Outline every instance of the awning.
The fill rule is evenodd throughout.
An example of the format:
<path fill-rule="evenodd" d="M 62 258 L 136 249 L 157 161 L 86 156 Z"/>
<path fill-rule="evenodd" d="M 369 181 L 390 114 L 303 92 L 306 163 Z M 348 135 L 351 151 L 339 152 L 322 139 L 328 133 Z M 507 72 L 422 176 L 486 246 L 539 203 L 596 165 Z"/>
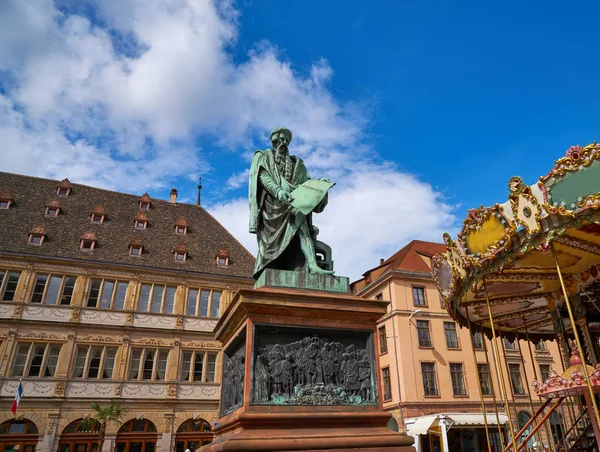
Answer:
<path fill-rule="evenodd" d="M 425 435 L 430 428 L 439 426 L 439 419 L 443 416 L 451 427 L 469 426 L 473 425 L 484 426 L 484 415 L 480 413 L 439 413 L 416 418 L 412 425 L 408 425 L 407 433 L 412 436 L 421 435 Z M 495 414 L 486 413 L 487 425 L 497 425 L 497 420 Z M 501 425 L 507 423 L 508 419 L 507 415 L 503 413 L 499 413 L 498 417 Z M 410 424 L 410 419 L 407 419 L 407 424 Z"/>
<path fill-rule="evenodd" d="M 437 415 L 432 415 L 420 417 L 416 419 L 414 423 L 408 427 L 407 433 L 412 436 L 421 435 L 427 434 L 428 430 L 433 424 L 433 423 L 437 421 L 439 415 L 435 414 Z"/>

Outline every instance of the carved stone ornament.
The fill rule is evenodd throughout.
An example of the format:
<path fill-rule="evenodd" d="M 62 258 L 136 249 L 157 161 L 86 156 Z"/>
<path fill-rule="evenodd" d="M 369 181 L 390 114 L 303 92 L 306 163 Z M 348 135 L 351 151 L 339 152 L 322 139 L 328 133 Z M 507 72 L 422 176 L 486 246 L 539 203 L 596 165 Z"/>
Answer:
<path fill-rule="evenodd" d="M 80 318 L 80 311 L 79 309 L 75 309 L 71 311 L 71 321 L 78 322 Z"/>
<path fill-rule="evenodd" d="M 55 383 L 54 395 L 60 397 L 64 397 L 64 395 L 67 383 L 64 381 L 59 381 Z"/>
<path fill-rule="evenodd" d="M 176 398 L 177 396 L 177 384 L 169 384 L 167 388 L 167 396 L 170 398 Z"/>
<path fill-rule="evenodd" d="M 79 337 L 78 342 L 104 343 L 118 344 L 122 342 L 120 339 L 111 337 L 109 336 L 95 336 L 87 335 L 89 336 Z"/>
<path fill-rule="evenodd" d="M 180 328 L 183 327 L 184 320 L 182 316 L 178 316 L 176 320 L 176 326 Z"/>
<path fill-rule="evenodd" d="M 117 397 L 121 397 L 122 393 L 122 383 L 116 383 L 114 387 L 114 395 Z"/>

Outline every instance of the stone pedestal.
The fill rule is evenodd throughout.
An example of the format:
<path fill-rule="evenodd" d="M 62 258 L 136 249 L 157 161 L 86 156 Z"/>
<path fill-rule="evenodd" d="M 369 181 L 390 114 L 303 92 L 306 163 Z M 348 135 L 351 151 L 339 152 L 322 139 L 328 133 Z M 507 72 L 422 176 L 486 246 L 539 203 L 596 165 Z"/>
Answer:
<path fill-rule="evenodd" d="M 201 448 L 201 452 L 233 451 L 414 451 L 412 438 L 388 429 L 387 423 L 391 416 L 382 409 L 376 321 L 386 312 L 387 302 L 364 299 L 346 294 L 298 289 L 265 287 L 239 291 L 216 326 L 216 336 L 224 348 L 220 418 L 215 430 L 215 441 Z"/>

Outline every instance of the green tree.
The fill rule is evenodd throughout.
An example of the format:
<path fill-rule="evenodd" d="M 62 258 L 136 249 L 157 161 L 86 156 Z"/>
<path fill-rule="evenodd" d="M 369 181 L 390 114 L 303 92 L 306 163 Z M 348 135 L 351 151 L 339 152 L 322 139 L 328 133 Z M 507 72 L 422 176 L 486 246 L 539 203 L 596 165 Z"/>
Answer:
<path fill-rule="evenodd" d="M 105 443 L 106 428 L 109 423 L 122 424 L 122 417 L 126 414 L 126 410 L 116 403 L 111 403 L 103 408 L 97 403 L 92 403 L 91 406 L 93 413 L 81 421 L 80 428 L 83 428 L 91 430 L 95 430 L 97 425 L 99 428 L 100 438 L 98 452 L 102 452 L 104 441 Z"/>

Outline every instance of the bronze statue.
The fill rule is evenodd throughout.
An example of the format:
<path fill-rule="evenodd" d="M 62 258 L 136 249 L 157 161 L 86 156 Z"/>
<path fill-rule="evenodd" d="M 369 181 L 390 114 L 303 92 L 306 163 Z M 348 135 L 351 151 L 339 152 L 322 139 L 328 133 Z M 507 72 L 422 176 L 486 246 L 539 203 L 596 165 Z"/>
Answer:
<path fill-rule="evenodd" d="M 291 132 L 285 128 L 276 128 L 271 133 L 272 149 L 256 151 L 251 165 L 249 183 L 250 232 L 257 234 L 258 250 L 253 278 L 257 279 L 265 268 L 298 271 L 304 270 L 316 274 L 333 274 L 333 270 L 325 270 L 318 265 L 315 248 L 318 229 L 312 225 L 312 212 L 321 213 L 327 204 L 327 194 L 311 212 L 305 215 L 293 206 L 292 191 L 311 179 L 302 160 L 289 154 L 288 146 L 292 138 Z M 329 182 L 326 178 L 319 180 Z"/>

